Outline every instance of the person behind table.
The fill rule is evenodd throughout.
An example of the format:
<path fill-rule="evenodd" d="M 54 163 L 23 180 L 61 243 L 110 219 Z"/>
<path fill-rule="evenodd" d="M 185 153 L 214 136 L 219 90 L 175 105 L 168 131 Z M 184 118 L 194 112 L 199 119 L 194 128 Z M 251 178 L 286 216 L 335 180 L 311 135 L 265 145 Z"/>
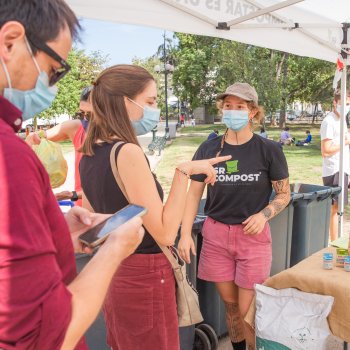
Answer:
<path fill-rule="evenodd" d="M 259 135 L 264 138 L 268 138 L 267 132 L 266 131 L 264 127 L 262 127 L 261 126 Z"/>
<path fill-rule="evenodd" d="M 194 155 L 195 160 L 221 155 L 232 155 L 231 160 L 216 165 L 217 181 L 214 186 L 207 186 L 207 198 L 204 211 L 207 217 L 202 230 L 203 242 L 198 269 L 198 277 L 204 280 L 214 282 L 219 293 L 225 304 L 227 328 L 234 350 L 246 349 L 246 342 L 250 350 L 254 348 L 254 338 L 243 321 L 254 295 L 254 283 L 263 283 L 269 275 L 272 256 L 271 237 L 268 221 L 284 209 L 290 200 L 290 194 L 287 163 L 280 145 L 272 140 L 265 139 L 253 133 L 253 123 L 259 123 L 263 117 L 263 110 L 258 104 L 258 96 L 254 88 L 246 83 L 235 83 L 227 88 L 226 92 L 218 95 L 218 105 L 223 114 L 223 121 L 227 127 L 225 134 L 213 140 L 202 143 Z M 200 200 L 206 185 L 202 176 L 192 176 L 181 228 L 181 238 L 179 242 L 179 250 L 182 257 L 190 264 L 190 251 L 195 255 L 195 247 L 191 234 L 191 230 Z M 270 203 L 270 198 L 273 188 L 276 195 Z"/>
<path fill-rule="evenodd" d="M 93 214 L 81 208 L 75 207 L 64 217 L 51 190 L 48 175 L 40 161 L 29 146 L 16 135 L 23 121 L 31 118 L 50 106 L 57 92 L 56 83 L 70 70 L 66 60 L 79 27 L 78 19 L 63 0 L 36 0 L 16 1 L 0 0 L 0 190 L 2 195 L 0 205 L 0 349 L 43 349 L 47 350 L 66 349 L 88 350 L 82 335 L 98 314 L 112 276 L 122 259 L 132 253 L 143 237 L 142 220 L 138 218 L 115 230 L 81 274 L 76 278 L 74 251 L 82 251 L 77 238 L 80 234 L 107 217 L 100 214 Z"/>
<path fill-rule="evenodd" d="M 280 143 L 283 145 L 292 145 L 294 142 L 294 138 L 290 135 L 289 130 L 290 130 L 289 127 L 285 127 L 283 131 L 281 132 L 280 137 Z"/>
<path fill-rule="evenodd" d="M 138 135 L 146 134 L 156 126 L 159 120 L 160 111 L 157 107 L 157 89 L 154 77 L 143 68 L 135 65 L 117 65 L 106 69 L 98 76 L 91 93 L 93 111 L 86 139 L 82 148 L 83 156 L 80 165 L 81 180 L 84 193 L 83 204 L 97 212 L 112 213 L 119 210 L 130 202 L 147 208 L 149 212 L 143 217 L 146 233 L 142 242 L 134 254 L 124 261 L 115 275 L 104 304 L 104 312 L 107 330 L 107 341 L 111 348 L 124 350 L 147 349 L 179 350 L 178 322 L 175 295 L 175 283 L 172 267 L 156 242 L 166 246 L 172 245 L 177 235 L 185 204 L 189 174 L 204 173 L 208 183 L 215 183 L 215 171 L 211 165 L 221 160 L 217 159 L 185 162 L 178 165 L 174 172 L 174 178 L 167 201 L 163 205 L 163 192 L 161 186 L 152 173 L 147 159 L 137 139 Z M 116 148 L 115 161 L 128 198 L 125 197 L 116 182 L 110 166 L 110 152 L 116 142 L 123 142 Z"/>
<path fill-rule="evenodd" d="M 219 133 L 220 132 L 216 129 L 212 131 L 208 136 L 207 140 L 210 140 L 215 138 L 218 137 Z"/>
<path fill-rule="evenodd" d="M 82 206 L 82 194 L 79 170 L 79 165 L 82 154 L 77 151 L 82 145 L 85 138 L 85 134 L 88 126 L 88 122 L 91 114 L 91 103 L 89 102 L 89 98 L 92 87 L 90 86 L 83 89 L 80 97 L 79 110 L 78 114 L 80 118 L 79 119 L 69 120 L 55 126 L 45 131 L 43 135 L 47 139 L 54 142 L 60 142 L 68 139 L 73 143 L 75 152 L 74 191 L 64 191 L 55 193 L 56 200 L 62 200 L 69 199 L 75 202 L 75 205 Z M 41 140 L 38 133 L 30 133 L 26 139 L 26 142 L 30 145 L 40 144 Z"/>
<path fill-rule="evenodd" d="M 320 130 L 321 140 L 322 166 L 322 177 L 324 185 L 333 187 L 342 186 L 344 197 L 344 205 L 348 205 L 348 177 L 350 169 L 349 166 L 349 151 L 350 137 L 346 127 L 345 130 L 344 165 L 344 178 L 343 183 L 339 180 L 340 154 L 340 119 L 341 97 L 339 92 L 336 92 L 333 100 L 333 109 L 322 121 Z M 338 196 L 332 200 L 330 223 L 330 240 L 332 241 L 338 238 L 338 219 L 337 215 L 338 209 Z M 348 91 L 347 93 L 345 109 L 345 115 L 350 111 L 350 92 Z"/>

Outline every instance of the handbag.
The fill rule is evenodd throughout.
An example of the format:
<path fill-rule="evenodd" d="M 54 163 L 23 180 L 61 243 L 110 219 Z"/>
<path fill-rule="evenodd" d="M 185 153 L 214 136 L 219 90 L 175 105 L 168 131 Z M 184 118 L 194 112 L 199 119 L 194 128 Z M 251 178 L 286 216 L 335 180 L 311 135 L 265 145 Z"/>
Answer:
<path fill-rule="evenodd" d="M 183 327 L 193 325 L 202 322 L 203 320 L 199 305 L 198 293 L 189 280 L 186 271 L 186 265 L 184 261 L 180 256 L 177 249 L 173 247 L 164 246 L 156 242 L 172 266 L 176 283 L 176 296 L 178 320 L 179 327 Z M 110 161 L 112 171 L 118 186 L 127 200 L 129 201 L 126 191 L 118 171 L 117 168 L 115 156 L 115 150 L 125 142 L 118 142 L 111 148 Z"/>

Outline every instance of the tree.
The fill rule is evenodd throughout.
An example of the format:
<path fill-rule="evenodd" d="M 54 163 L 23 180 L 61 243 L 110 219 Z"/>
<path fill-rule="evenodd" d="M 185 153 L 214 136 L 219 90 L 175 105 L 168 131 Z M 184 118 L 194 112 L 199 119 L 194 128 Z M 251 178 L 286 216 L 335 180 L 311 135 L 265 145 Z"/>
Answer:
<path fill-rule="evenodd" d="M 176 33 L 176 38 L 178 41 L 178 45 L 174 55 L 176 64 L 176 68 L 173 75 L 173 80 L 174 88 L 178 97 L 182 100 L 190 103 L 192 109 L 202 105 L 211 105 L 215 98 L 215 89 L 217 73 L 214 57 L 217 52 L 217 47 L 221 39 L 209 37 Z"/>
<path fill-rule="evenodd" d="M 71 67 L 70 72 L 61 80 L 57 83 L 58 93 L 51 107 L 40 114 L 39 117 L 46 119 L 51 119 L 55 116 L 62 114 L 68 114 L 72 116 L 77 112 L 79 104 L 80 96 L 82 89 L 92 84 L 92 83 L 105 66 L 108 61 L 108 56 L 104 56 L 98 51 L 88 54 L 83 50 L 74 49 L 70 53 L 67 60 Z"/>
<path fill-rule="evenodd" d="M 271 50 L 260 48 L 232 41 L 208 37 L 183 34 L 176 34 L 179 41 L 176 55 L 177 59 L 177 66 L 174 75 L 174 84 L 177 89 L 181 91 L 182 99 L 188 99 L 192 106 L 196 107 L 200 105 L 210 105 L 213 109 L 215 106 L 215 99 L 217 94 L 224 91 L 227 87 L 237 81 L 249 83 L 255 87 L 258 93 L 261 104 L 265 106 L 266 111 L 271 113 L 279 107 L 281 95 L 280 81 L 277 78 L 277 67 L 276 60 L 277 56 L 271 54 Z"/>
<path fill-rule="evenodd" d="M 158 73 L 156 72 L 154 68 L 158 65 L 162 65 L 160 58 L 155 55 L 148 58 L 143 59 L 135 57 L 132 61 L 133 64 L 140 66 L 146 69 L 154 78 L 157 86 L 157 90 L 158 98 L 157 97 L 158 107 L 162 110 L 164 110 L 165 106 L 164 99 L 165 101 L 164 95 L 165 97 L 164 90 L 164 74 Z M 169 77 L 169 86 L 171 86 L 171 77 Z"/>
<path fill-rule="evenodd" d="M 329 104 L 332 93 L 332 83 L 335 66 L 331 63 L 315 59 L 297 56 L 283 52 L 267 49 L 223 39 L 179 33 L 175 33 L 173 42 L 169 38 L 166 42 L 167 50 L 167 60 L 176 65 L 172 78 L 175 95 L 183 101 L 189 102 L 192 108 L 204 105 L 214 110 L 216 94 L 223 92 L 227 87 L 235 82 L 247 82 L 256 88 L 259 98 L 259 104 L 263 106 L 267 114 L 274 116 L 275 112 L 280 110 L 280 128 L 285 125 L 287 105 L 295 101 Z M 160 47 L 157 54 L 150 59 L 164 61 L 163 52 Z M 153 71 L 154 61 L 149 70 Z M 163 83 L 160 78 L 158 87 Z"/>

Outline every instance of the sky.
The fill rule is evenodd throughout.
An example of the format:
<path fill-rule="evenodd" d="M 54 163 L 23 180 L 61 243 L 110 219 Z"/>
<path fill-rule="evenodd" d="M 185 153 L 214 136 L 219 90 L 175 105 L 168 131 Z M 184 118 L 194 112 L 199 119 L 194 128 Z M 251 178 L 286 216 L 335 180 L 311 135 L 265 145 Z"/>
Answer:
<path fill-rule="evenodd" d="M 132 63 L 133 57 L 144 58 L 151 56 L 156 52 L 158 48 L 163 42 L 163 30 L 153 28 L 130 25 L 87 19 L 81 19 L 81 23 L 83 30 L 81 34 L 82 42 L 75 45 L 81 49 L 85 49 L 88 53 L 92 51 L 100 51 L 104 55 L 109 55 L 108 65 L 124 63 L 128 64 Z M 167 36 L 171 38 L 173 34 L 168 31 Z"/>

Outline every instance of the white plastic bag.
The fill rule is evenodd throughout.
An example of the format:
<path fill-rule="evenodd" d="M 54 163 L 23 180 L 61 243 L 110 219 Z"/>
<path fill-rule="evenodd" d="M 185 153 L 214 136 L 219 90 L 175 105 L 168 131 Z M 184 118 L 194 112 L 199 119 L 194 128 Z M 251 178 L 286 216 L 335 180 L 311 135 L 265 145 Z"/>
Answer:
<path fill-rule="evenodd" d="M 256 315 L 255 319 L 256 337 L 256 350 L 322 350 L 326 349 L 327 338 L 331 333 L 328 325 L 327 318 L 331 310 L 334 300 L 333 296 L 326 296 L 315 294 L 302 292 L 296 289 L 292 288 L 278 290 L 261 285 L 256 285 Z"/>

